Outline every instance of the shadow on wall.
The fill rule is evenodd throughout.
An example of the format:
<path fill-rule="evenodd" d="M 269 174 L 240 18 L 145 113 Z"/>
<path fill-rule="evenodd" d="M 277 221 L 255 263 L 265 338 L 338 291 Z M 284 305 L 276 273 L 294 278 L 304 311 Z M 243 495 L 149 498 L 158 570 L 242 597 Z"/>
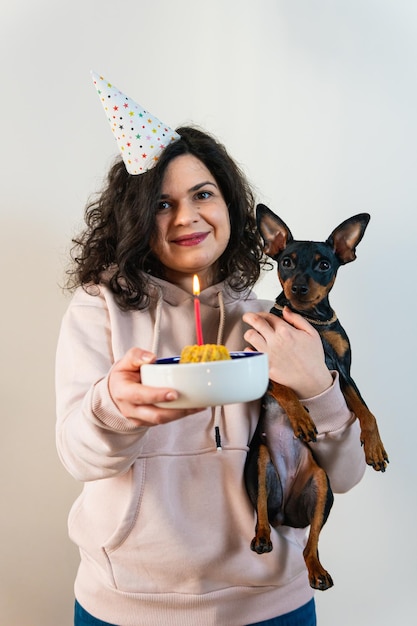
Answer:
<path fill-rule="evenodd" d="M 1 465 L 3 512 L 0 518 L 0 533 L 3 538 L 0 571 L 0 610 L 2 623 L 23 626 L 69 626 L 72 622 L 73 582 L 78 561 L 77 551 L 67 537 L 67 517 L 69 509 L 81 487 L 66 474 L 59 461 L 55 447 L 54 361 L 56 341 L 61 318 L 67 303 L 58 284 L 62 277 L 57 274 L 57 258 L 60 254 L 58 237 L 37 223 L 4 220 L 0 226 L 4 302 L 1 313 L 2 357 L 0 365 L 2 430 L 0 461 Z"/>

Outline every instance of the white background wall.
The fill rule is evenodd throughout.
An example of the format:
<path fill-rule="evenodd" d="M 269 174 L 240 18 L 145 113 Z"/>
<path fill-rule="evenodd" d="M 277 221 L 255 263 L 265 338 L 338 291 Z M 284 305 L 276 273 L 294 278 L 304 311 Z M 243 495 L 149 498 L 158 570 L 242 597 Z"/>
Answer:
<path fill-rule="evenodd" d="M 373 215 L 355 263 L 341 270 L 332 301 L 353 342 L 354 376 L 377 418 L 392 462 L 384 476 L 369 469 L 363 482 L 347 495 L 338 497 L 321 539 L 321 559 L 334 576 L 335 588 L 317 595 L 319 626 L 411 625 L 416 609 L 416 488 L 415 449 L 417 434 L 415 414 L 416 295 L 417 121 L 417 4 L 412 0 L 215 0 L 208 2 L 157 0 L 73 0 L 65 3 L 48 0 L 2 0 L 0 19 L 1 202 L 0 207 L 1 303 L 1 406 L 0 623 L 9 626 L 71 626 L 72 586 L 78 559 L 65 531 L 67 513 L 80 488 L 62 469 L 55 453 L 53 369 L 55 346 L 60 321 L 68 301 L 60 289 L 70 240 L 80 225 L 87 196 L 98 189 L 116 148 L 88 72 L 93 68 L 173 127 L 193 121 L 217 135 L 242 165 L 258 191 L 258 196 L 287 222 L 297 238 L 325 238 L 341 220 L 363 210 Z M 272 298 L 278 288 L 273 273 L 261 282 L 258 292 Z"/>

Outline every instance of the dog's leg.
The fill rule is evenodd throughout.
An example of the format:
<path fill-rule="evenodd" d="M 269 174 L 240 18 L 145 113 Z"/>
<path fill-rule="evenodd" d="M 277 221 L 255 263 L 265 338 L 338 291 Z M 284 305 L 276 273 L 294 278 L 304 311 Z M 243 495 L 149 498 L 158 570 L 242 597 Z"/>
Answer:
<path fill-rule="evenodd" d="M 312 479 L 312 483 L 311 488 L 314 488 L 316 500 L 307 543 L 303 553 L 309 576 L 309 580 L 311 587 L 320 590 L 326 590 L 333 586 L 333 582 L 331 576 L 323 567 L 319 559 L 318 550 L 318 546 L 319 536 L 322 528 L 327 519 L 331 507 L 333 503 L 333 495 L 331 491 L 327 475 L 319 466 L 316 466 Z"/>
<path fill-rule="evenodd" d="M 317 429 L 307 410 L 303 407 L 294 391 L 287 387 L 275 382 L 271 382 L 268 392 L 272 395 L 285 412 L 292 426 L 295 436 L 306 442 L 312 442 L 316 441 Z"/>
<path fill-rule="evenodd" d="M 270 515 L 271 526 L 276 527 L 283 525 L 295 528 L 306 528 L 310 526 L 307 542 L 303 554 L 311 587 L 320 590 L 325 590 L 331 587 L 333 583 L 331 576 L 323 567 L 319 559 L 318 551 L 319 535 L 329 515 L 334 499 L 329 480 L 325 471 L 317 464 L 309 447 L 301 442 L 297 442 L 296 466 L 297 470 L 293 481 L 284 486 L 284 510 L 277 515 Z M 279 461 L 277 456 L 274 461 Z M 275 455 L 275 451 L 270 453 Z"/>
<path fill-rule="evenodd" d="M 259 554 L 270 552 L 272 549 L 272 543 L 270 537 L 270 526 L 268 516 L 268 466 L 271 462 L 269 452 L 265 444 L 260 444 L 258 452 L 257 467 L 257 479 L 258 483 L 256 507 L 257 521 L 255 531 L 255 536 L 251 543 L 251 549 Z"/>
<path fill-rule="evenodd" d="M 389 461 L 388 456 L 380 436 L 376 419 L 370 411 L 360 396 L 355 387 L 347 383 L 341 377 L 341 387 L 348 406 L 356 415 L 360 423 L 361 429 L 361 442 L 364 447 L 366 462 L 376 470 L 384 472 Z"/>

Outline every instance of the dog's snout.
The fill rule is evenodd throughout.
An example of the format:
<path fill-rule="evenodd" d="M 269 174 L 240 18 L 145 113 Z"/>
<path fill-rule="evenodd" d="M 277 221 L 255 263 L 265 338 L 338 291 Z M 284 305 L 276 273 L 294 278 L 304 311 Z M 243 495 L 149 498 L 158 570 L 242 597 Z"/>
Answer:
<path fill-rule="evenodd" d="M 299 295 L 306 296 L 309 291 L 309 289 L 307 285 L 303 284 L 300 285 L 294 284 L 291 287 L 291 292 L 295 295 Z"/>

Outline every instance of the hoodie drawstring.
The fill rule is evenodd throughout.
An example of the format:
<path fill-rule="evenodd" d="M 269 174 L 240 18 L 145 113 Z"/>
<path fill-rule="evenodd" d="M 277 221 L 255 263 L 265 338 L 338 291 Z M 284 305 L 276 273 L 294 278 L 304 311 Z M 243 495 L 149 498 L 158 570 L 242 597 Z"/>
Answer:
<path fill-rule="evenodd" d="M 220 430 L 220 421 L 224 410 L 223 406 L 217 406 L 213 408 L 214 418 L 215 442 L 217 451 L 221 451 L 222 449 L 221 437 Z M 223 344 L 223 340 L 225 321 L 225 308 L 224 304 L 223 295 L 220 290 L 217 295 L 218 297 L 220 316 L 217 338 L 217 344 L 219 345 Z"/>
<path fill-rule="evenodd" d="M 163 296 L 161 290 L 159 290 L 158 299 L 156 309 L 154 328 L 154 333 L 152 347 L 151 351 L 155 354 L 159 353 L 158 352 L 160 333 L 161 318 L 162 312 L 163 300 Z"/>
<path fill-rule="evenodd" d="M 222 292 L 218 292 L 217 296 L 218 296 L 220 315 L 219 325 L 217 337 L 217 344 L 219 345 L 223 344 L 223 338 L 225 322 L 225 309 L 223 296 Z"/>
<path fill-rule="evenodd" d="M 159 290 L 155 316 L 154 331 L 152 346 L 152 352 L 157 355 L 159 345 L 161 321 L 163 302 L 163 295 L 161 290 Z M 221 437 L 220 430 L 220 422 L 224 410 L 223 406 L 217 406 L 212 408 L 212 418 L 214 422 L 215 438 L 216 450 L 221 451 L 222 449 Z M 217 294 L 219 305 L 220 316 L 217 337 L 217 344 L 222 346 L 225 323 L 225 306 L 222 292 L 219 291 Z"/>

